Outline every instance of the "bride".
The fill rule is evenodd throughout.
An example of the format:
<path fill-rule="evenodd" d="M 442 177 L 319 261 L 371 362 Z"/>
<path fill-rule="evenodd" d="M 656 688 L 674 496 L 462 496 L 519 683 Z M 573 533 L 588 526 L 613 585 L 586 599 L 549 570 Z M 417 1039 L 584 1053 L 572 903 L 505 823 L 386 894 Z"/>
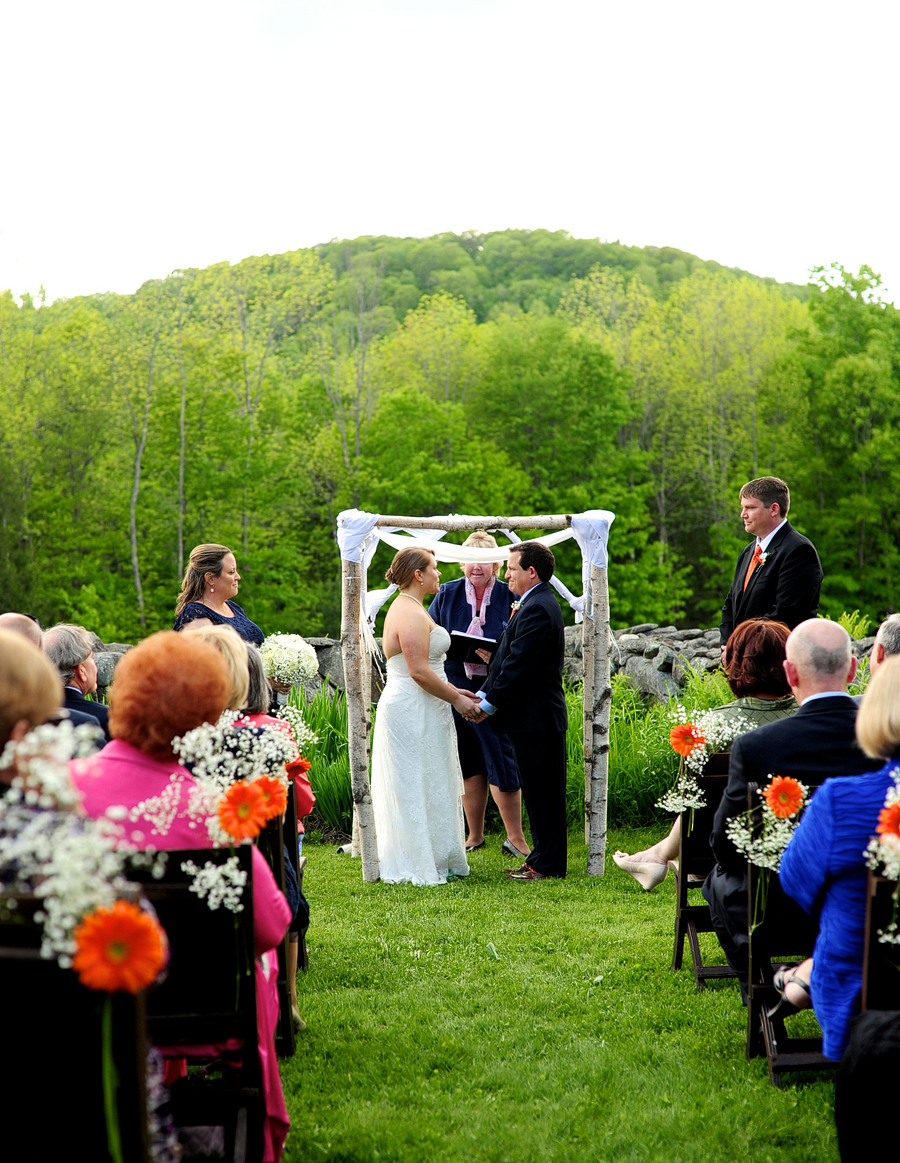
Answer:
<path fill-rule="evenodd" d="M 419 885 L 443 884 L 450 876 L 467 876 L 462 804 L 463 784 L 451 707 L 467 718 L 478 717 L 478 697 L 446 682 L 442 663 L 451 640 L 448 632 L 434 623 L 423 606 L 424 596 L 438 592 L 440 576 L 433 553 L 413 546 L 397 553 L 385 577 L 401 590 L 386 616 L 382 641 L 387 659 L 387 681 L 377 708 L 373 740 L 372 791 L 381 879 L 390 883 L 409 882 Z"/>

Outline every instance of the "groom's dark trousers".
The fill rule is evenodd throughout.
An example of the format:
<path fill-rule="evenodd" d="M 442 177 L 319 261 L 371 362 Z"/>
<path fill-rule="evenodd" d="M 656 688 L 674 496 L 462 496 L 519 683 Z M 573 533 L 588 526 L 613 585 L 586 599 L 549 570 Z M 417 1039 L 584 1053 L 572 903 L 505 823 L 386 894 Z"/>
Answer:
<path fill-rule="evenodd" d="M 533 871 L 560 878 L 566 876 L 567 845 L 566 812 L 566 739 L 567 715 L 562 679 L 565 646 L 563 621 L 558 602 L 550 586 L 542 582 L 527 594 L 520 609 L 511 618 L 493 658 L 483 690 L 485 700 L 497 709 L 490 719 L 492 730 L 508 735 L 514 751 L 532 837 L 532 849 L 526 861 Z"/>

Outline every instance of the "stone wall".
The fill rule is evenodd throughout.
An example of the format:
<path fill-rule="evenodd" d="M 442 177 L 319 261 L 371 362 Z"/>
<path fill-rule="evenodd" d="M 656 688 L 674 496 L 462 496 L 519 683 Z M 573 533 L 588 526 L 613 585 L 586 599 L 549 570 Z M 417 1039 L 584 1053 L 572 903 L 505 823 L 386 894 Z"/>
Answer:
<path fill-rule="evenodd" d="M 624 672 L 643 694 L 664 701 L 683 689 L 686 665 L 701 672 L 715 670 L 720 664 L 719 629 L 680 629 L 649 622 L 614 632 L 610 671 L 614 674 Z M 319 689 L 325 684 L 344 689 L 344 677 L 340 642 L 334 638 L 307 638 L 316 651 L 319 664 L 317 680 L 308 686 L 310 690 Z M 115 666 L 130 646 L 126 644 L 104 644 L 92 634 L 95 657 L 98 667 L 98 684 L 103 695 L 111 682 Z M 566 649 L 564 675 L 569 682 L 581 679 L 583 671 L 581 625 L 565 627 Z M 873 637 L 853 641 L 854 653 L 860 658 L 867 656 L 874 641 Z M 373 699 L 377 701 L 381 685 L 373 674 Z"/>

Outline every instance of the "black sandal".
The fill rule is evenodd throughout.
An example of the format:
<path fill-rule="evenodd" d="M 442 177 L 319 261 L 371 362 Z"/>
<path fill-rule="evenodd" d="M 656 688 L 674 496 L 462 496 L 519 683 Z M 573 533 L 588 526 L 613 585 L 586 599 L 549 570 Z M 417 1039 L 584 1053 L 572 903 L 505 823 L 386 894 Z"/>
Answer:
<path fill-rule="evenodd" d="M 801 1008 L 811 1008 L 809 1007 L 798 1007 L 788 999 L 785 992 L 787 985 L 795 984 L 799 987 L 812 999 L 809 984 L 797 976 L 796 967 L 792 971 L 790 976 L 786 976 L 786 969 L 791 967 L 781 966 L 776 972 L 773 978 L 773 986 L 780 995 L 779 1002 L 766 1013 L 770 1019 L 783 1019 L 794 1014 L 801 1012 Z"/>

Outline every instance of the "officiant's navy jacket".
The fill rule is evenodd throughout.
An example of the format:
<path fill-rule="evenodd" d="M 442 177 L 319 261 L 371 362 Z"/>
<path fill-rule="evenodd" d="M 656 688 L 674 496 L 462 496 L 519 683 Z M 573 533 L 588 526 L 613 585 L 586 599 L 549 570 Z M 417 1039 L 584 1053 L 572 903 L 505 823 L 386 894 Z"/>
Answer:
<path fill-rule="evenodd" d="M 465 577 L 443 584 L 427 610 L 434 621 L 449 631 L 467 632 L 472 620 L 472 611 L 465 594 Z M 496 578 L 485 617 L 483 632 L 485 637 L 499 640 L 509 620 L 512 596 L 506 583 Z M 465 678 L 464 664 L 447 659 L 444 665 L 449 681 L 455 684 Z"/>

